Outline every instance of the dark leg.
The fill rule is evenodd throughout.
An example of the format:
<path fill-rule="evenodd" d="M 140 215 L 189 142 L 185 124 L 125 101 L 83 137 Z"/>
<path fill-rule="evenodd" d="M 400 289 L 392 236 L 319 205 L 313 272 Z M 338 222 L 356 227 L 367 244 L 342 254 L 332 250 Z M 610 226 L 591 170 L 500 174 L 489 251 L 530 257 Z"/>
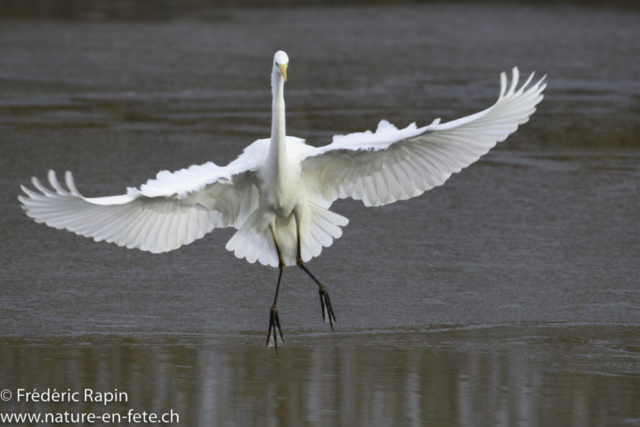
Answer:
<path fill-rule="evenodd" d="M 278 294 L 280 284 L 284 267 L 285 266 L 281 266 L 280 269 L 277 286 L 276 290 L 273 304 L 270 311 L 270 317 L 268 333 L 266 341 L 266 346 L 268 346 L 269 340 L 273 331 L 273 336 L 276 353 L 278 347 L 276 327 L 278 331 L 283 342 L 284 342 L 283 334 L 281 329 L 278 310 L 276 305 Z"/>
<path fill-rule="evenodd" d="M 278 343 L 277 341 L 276 328 L 279 333 L 282 340 L 284 342 L 283 334 L 281 328 L 279 319 L 278 310 L 276 305 L 278 296 L 279 289 L 282 277 L 283 272 L 285 267 L 284 261 L 281 255 L 276 235 L 273 229 L 271 229 L 274 239 L 279 258 L 280 265 L 279 266 L 279 273 L 277 285 L 273 304 L 270 311 L 270 317 L 268 333 L 266 342 L 266 346 L 268 346 L 269 340 L 273 331 L 273 336 L 276 353 L 277 353 Z"/>
<path fill-rule="evenodd" d="M 297 233 L 298 237 L 297 242 L 297 265 L 309 275 L 319 287 L 319 292 L 322 315 L 323 321 L 326 321 L 327 316 L 329 319 L 331 330 L 334 331 L 333 323 L 338 323 L 332 308 L 327 288 L 318 281 L 313 275 L 304 265 L 301 256 L 301 250 L 300 227 L 298 222 L 297 227 Z M 326 317 L 325 314 L 325 307 L 326 309 Z"/>

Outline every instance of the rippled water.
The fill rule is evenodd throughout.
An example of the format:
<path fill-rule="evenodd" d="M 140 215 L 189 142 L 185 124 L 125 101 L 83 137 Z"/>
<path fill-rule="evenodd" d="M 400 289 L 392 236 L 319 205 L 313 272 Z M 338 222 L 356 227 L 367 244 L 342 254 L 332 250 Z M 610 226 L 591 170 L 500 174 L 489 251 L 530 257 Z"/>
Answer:
<path fill-rule="evenodd" d="M 0 389 L 125 390 L 130 401 L 107 405 L 0 402 L 0 412 L 53 411 L 178 412 L 183 425 L 585 425 L 640 425 L 639 161 L 640 85 L 640 20 L 637 12 L 578 8 L 425 5 L 398 7 L 243 9 L 202 9 L 172 20 L 106 19 L 89 14 L 83 19 L 0 20 L 0 239 Z M 232 230 L 220 230 L 176 252 L 157 255 L 116 247 L 38 225 L 24 215 L 16 200 L 21 185 L 51 169 L 74 171 L 80 191 L 93 196 L 117 194 L 148 179 L 161 169 L 173 170 L 209 160 L 225 165 L 253 140 L 270 135 L 270 60 L 275 50 L 286 49 L 291 59 L 287 88 L 288 133 L 320 145 L 328 142 L 333 134 L 373 129 L 383 117 L 399 125 L 452 119 L 490 106 L 499 91 L 498 73 L 517 65 L 524 74 L 535 70 L 550 77 L 546 97 L 531 121 L 477 164 L 417 199 L 369 210 L 353 200 L 335 203 L 335 211 L 351 219 L 343 237 L 308 266 L 329 287 L 339 323 L 334 334 L 321 322 L 316 286 L 301 272 L 287 268 L 278 305 L 287 342 L 278 355 L 263 346 L 277 271 L 239 261 L 223 248 Z"/>

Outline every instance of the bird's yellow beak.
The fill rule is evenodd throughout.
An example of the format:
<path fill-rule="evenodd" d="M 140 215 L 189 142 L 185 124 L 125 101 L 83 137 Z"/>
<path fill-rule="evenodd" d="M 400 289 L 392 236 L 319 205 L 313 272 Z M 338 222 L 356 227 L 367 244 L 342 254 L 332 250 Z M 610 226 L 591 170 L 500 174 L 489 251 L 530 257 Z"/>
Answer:
<path fill-rule="evenodd" d="M 279 69 L 280 70 L 285 82 L 287 81 L 287 75 L 286 70 L 288 66 L 288 64 L 277 64 L 277 65 Z"/>

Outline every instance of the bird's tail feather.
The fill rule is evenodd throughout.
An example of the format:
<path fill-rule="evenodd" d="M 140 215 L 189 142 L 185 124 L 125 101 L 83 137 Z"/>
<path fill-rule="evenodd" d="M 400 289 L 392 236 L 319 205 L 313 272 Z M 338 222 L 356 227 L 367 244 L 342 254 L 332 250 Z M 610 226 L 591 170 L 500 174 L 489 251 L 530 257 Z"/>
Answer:
<path fill-rule="evenodd" d="M 235 256 L 241 259 L 246 258 L 249 263 L 254 263 L 258 261 L 262 264 L 277 267 L 279 262 L 277 255 L 276 248 L 268 224 L 264 220 L 260 209 L 253 210 L 253 212 L 228 242 L 226 246 L 227 250 L 234 252 Z"/>
<path fill-rule="evenodd" d="M 306 201 L 300 215 L 301 253 L 302 260 L 306 262 L 319 255 L 324 247 L 330 246 L 334 239 L 341 237 L 343 231 L 339 228 L 348 225 L 348 219 L 340 215 L 330 211 L 311 201 Z M 279 263 L 277 252 L 271 231 L 269 227 L 270 222 L 265 217 L 260 209 L 256 209 L 247 219 L 226 245 L 226 249 L 233 252 L 237 258 L 245 258 L 251 263 L 258 261 L 262 264 L 277 267 Z M 286 265 L 296 265 L 297 246 L 295 220 L 293 215 L 288 219 L 276 219 L 275 223 L 279 246 Z"/>
<path fill-rule="evenodd" d="M 339 239 L 342 235 L 341 227 L 348 225 L 348 219 L 342 216 L 322 207 L 314 202 L 307 201 L 300 220 L 301 250 L 302 259 L 305 263 L 315 257 L 319 256 L 323 248 L 331 246 L 334 239 Z"/>

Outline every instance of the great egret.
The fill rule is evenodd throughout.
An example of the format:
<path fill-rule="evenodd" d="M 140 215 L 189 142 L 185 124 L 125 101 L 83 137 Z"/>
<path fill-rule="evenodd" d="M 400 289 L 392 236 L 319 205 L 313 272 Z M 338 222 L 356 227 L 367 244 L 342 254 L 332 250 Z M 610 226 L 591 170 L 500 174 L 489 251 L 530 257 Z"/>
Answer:
<path fill-rule="evenodd" d="M 477 160 L 527 121 L 543 97 L 543 78 L 527 89 L 533 75 L 516 91 L 520 73 L 513 67 L 512 81 L 508 89 L 506 74 L 502 72 L 499 98 L 493 106 L 481 112 L 443 124 L 437 119 L 427 126 L 419 128 L 414 124 L 400 130 L 383 119 L 376 130 L 334 137 L 331 144 L 321 147 L 307 146 L 302 139 L 286 136 L 284 91 L 289 61 L 286 52 L 278 51 L 274 57 L 272 71 L 272 123 L 271 138 L 258 140 L 248 146 L 236 160 L 223 167 L 210 162 L 174 172 L 162 171 L 138 189 L 128 188 L 126 194 L 99 198 L 85 198 L 77 191 L 71 172 L 65 173 L 66 190 L 58 181 L 54 172 L 49 170 L 48 179 L 53 191 L 43 185 L 34 177 L 31 181 L 40 193 L 21 186 L 26 196 L 18 197 L 27 214 L 37 222 L 122 246 L 158 253 L 174 250 L 199 238 L 218 227 L 235 227 L 237 231 L 225 246 L 239 258 L 280 269 L 270 317 L 267 344 L 272 333 L 277 350 L 276 328 L 283 339 L 276 303 L 283 272 L 286 265 L 299 265 L 318 285 L 323 320 L 328 318 L 332 330 L 336 320 L 327 290 L 304 265 L 342 235 L 341 228 L 349 223 L 346 218 L 328 210 L 334 200 L 348 197 L 363 201 L 365 206 L 379 206 L 417 196 L 434 187 L 443 184 L 449 177 Z"/>

